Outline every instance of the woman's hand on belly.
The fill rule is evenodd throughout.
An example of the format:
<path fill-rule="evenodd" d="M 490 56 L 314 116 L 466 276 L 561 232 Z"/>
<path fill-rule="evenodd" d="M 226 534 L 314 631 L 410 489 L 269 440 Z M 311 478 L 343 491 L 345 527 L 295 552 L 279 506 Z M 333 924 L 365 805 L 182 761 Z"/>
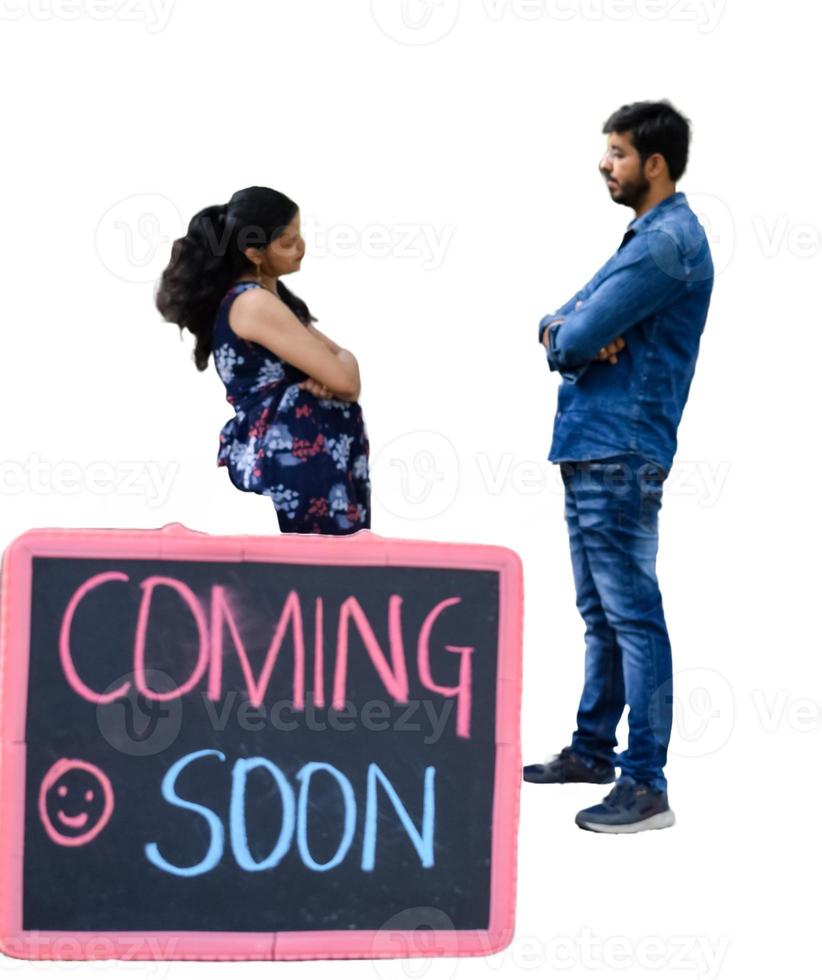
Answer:
<path fill-rule="evenodd" d="M 309 392 L 319 398 L 328 399 L 334 398 L 346 401 L 355 401 L 355 400 L 336 393 L 326 386 L 312 377 L 311 376 L 299 383 L 299 387 Z"/>

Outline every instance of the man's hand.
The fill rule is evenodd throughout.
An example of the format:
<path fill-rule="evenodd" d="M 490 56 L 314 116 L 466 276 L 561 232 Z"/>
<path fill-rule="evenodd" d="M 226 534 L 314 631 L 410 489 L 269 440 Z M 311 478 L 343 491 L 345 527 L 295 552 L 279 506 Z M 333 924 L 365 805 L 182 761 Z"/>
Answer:
<path fill-rule="evenodd" d="M 617 364 L 617 353 L 625 347 L 625 340 L 620 336 L 600 350 L 596 356 L 596 360 L 602 361 L 606 360 L 613 364 Z M 583 304 L 583 300 L 578 300 L 574 307 L 577 311 Z"/>
<path fill-rule="evenodd" d="M 613 364 L 617 364 L 617 353 L 625 347 L 625 342 L 622 337 L 618 337 L 612 342 L 599 350 L 596 356 L 596 360 L 602 361 L 606 360 Z"/>
<path fill-rule="evenodd" d="M 626 345 L 624 339 L 620 336 L 600 350 L 597 354 L 595 359 L 599 361 L 607 361 L 612 364 L 617 364 L 617 355 Z M 550 327 L 555 324 L 564 322 L 564 317 L 559 317 L 550 322 L 543 333 L 543 344 L 547 349 L 550 343 L 549 332 Z M 583 300 L 578 300 L 575 306 L 576 311 L 583 305 Z"/>
<path fill-rule="evenodd" d="M 552 326 L 564 322 L 564 317 L 557 317 L 549 322 L 543 332 L 542 341 L 543 345 L 548 349 L 550 345 L 549 331 Z"/>

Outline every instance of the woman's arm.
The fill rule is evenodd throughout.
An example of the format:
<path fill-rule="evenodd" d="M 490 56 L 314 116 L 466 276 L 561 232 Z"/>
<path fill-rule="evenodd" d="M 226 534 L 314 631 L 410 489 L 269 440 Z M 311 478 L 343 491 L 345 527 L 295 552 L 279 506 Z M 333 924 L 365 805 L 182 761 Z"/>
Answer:
<path fill-rule="evenodd" d="M 314 326 L 314 324 L 308 324 L 307 329 L 324 342 L 326 343 L 329 348 L 333 353 L 337 353 L 342 349 L 336 343 Z"/>
<path fill-rule="evenodd" d="M 361 385 L 357 360 L 351 352 L 335 344 L 333 349 L 319 331 L 307 329 L 281 299 L 267 290 L 249 290 L 240 294 L 234 301 L 229 312 L 229 324 L 234 332 L 244 339 L 258 343 L 342 397 L 352 400 L 359 398 Z"/>
<path fill-rule="evenodd" d="M 324 398 L 330 398 L 335 397 L 350 401 L 357 401 L 359 397 L 359 393 L 354 397 L 342 395 L 332 391 L 313 378 L 309 378 L 300 383 L 300 387 L 308 390 L 317 397 Z M 327 345 L 332 352 L 337 353 L 342 349 L 329 337 L 317 329 L 311 322 L 306 328 L 310 331 Z"/>
<path fill-rule="evenodd" d="M 300 383 L 300 387 L 308 390 L 316 396 L 322 398 L 326 398 L 335 397 L 350 401 L 357 401 L 359 397 L 359 393 L 354 397 L 342 395 L 332 391 L 313 378 L 309 378 Z M 339 353 L 342 348 L 334 341 L 317 328 L 312 323 L 308 323 L 306 328 L 326 344 L 332 352 Z"/>

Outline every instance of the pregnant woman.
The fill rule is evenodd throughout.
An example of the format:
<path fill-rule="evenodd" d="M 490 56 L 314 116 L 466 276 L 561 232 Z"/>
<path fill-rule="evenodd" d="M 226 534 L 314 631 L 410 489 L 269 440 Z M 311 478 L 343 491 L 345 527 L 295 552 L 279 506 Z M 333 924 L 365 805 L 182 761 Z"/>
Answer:
<path fill-rule="evenodd" d="M 205 370 L 211 353 L 234 415 L 221 429 L 216 465 L 225 466 L 235 487 L 271 497 L 282 532 L 345 534 L 370 526 L 369 442 L 361 408 L 359 367 L 355 357 L 317 329 L 306 304 L 283 284 L 280 277 L 299 270 L 305 250 L 297 204 L 272 188 L 252 186 L 234 193 L 227 204 L 210 206 L 193 215 L 186 234 L 173 243 L 170 261 L 162 275 L 154 302 L 165 319 L 191 331 L 197 337 L 193 357 L 198 370 Z"/>

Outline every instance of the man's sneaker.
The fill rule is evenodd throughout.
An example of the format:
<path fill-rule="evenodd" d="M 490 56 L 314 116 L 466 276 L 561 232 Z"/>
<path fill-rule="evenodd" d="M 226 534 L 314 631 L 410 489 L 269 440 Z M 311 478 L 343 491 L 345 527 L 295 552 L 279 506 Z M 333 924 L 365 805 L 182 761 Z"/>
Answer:
<path fill-rule="evenodd" d="M 576 825 L 585 830 L 609 833 L 630 833 L 672 826 L 676 819 L 668 804 L 667 791 L 657 790 L 628 778 L 621 778 L 601 803 L 580 811 L 576 816 Z"/>
<path fill-rule="evenodd" d="M 615 778 L 614 767 L 606 763 L 590 761 L 580 756 L 569 747 L 564 747 L 560 753 L 544 763 L 526 765 L 523 769 L 523 781 L 542 783 L 558 783 L 581 782 L 603 784 L 613 782 Z"/>

